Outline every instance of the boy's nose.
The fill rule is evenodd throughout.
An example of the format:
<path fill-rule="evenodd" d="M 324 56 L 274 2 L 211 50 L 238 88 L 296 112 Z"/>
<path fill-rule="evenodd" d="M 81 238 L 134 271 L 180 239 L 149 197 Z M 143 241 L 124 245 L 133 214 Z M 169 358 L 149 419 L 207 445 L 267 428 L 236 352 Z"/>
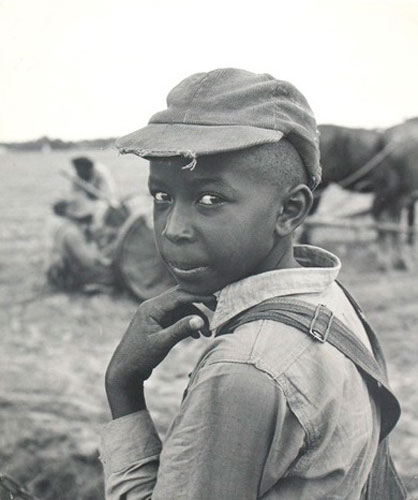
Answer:
<path fill-rule="evenodd" d="M 185 214 L 183 210 L 173 207 L 173 208 L 168 215 L 165 224 L 162 235 L 172 242 L 177 242 L 183 240 L 193 240 L 193 230 L 191 222 L 189 217 Z"/>

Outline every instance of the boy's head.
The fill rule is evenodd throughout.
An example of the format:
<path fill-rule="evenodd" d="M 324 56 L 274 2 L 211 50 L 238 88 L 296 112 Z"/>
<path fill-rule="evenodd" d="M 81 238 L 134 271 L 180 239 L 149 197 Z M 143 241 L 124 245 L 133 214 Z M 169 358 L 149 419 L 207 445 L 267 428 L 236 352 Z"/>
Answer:
<path fill-rule="evenodd" d="M 306 169 L 309 187 L 315 188 L 320 181 L 321 173 L 319 162 L 319 135 L 312 111 L 304 96 L 290 83 L 275 79 L 267 74 L 256 74 L 241 70 L 229 68 L 191 75 L 172 89 L 167 98 L 167 109 L 157 113 L 151 117 L 148 126 L 119 139 L 116 144 L 121 153 L 132 153 L 145 158 L 174 157 L 181 156 L 189 158 L 192 167 L 195 159 L 207 155 L 239 150 L 263 144 L 276 143 L 285 138 L 293 145 L 298 152 Z"/>
<path fill-rule="evenodd" d="M 157 245 L 164 260 L 183 289 L 200 293 L 211 293 L 234 281 L 279 267 L 288 266 L 292 232 L 303 220 L 309 210 L 312 200 L 311 190 L 320 180 L 318 136 L 315 121 L 305 98 L 290 84 L 276 80 L 268 75 L 257 75 L 240 70 L 226 69 L 189 77 L 172 90 L 168 97 L 168 109 L 153 116 L 148 126 L 119 140 L 118 146 L 122 153 L 131 152 L 150 160 L 149 188 L 155 199 L 154 214 Z"/>

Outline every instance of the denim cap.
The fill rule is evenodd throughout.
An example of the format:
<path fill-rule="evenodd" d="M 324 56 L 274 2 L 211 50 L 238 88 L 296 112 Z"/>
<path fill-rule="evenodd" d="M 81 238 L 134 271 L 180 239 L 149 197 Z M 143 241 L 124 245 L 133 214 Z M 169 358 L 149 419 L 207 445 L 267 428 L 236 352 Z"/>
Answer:
<path fill-rule="evenodd" d="M 146 159 L 182 156 L 190 159 L 190 163 L 184 167 L 194 168 L 197 157 L 239 150 L 259 145 L 278 142 L 284 137 L 295 147 L 303 161 L 309 177 L 309 185 L 313 190 L 321 181 L 321 170 L 319 160 L 319 134 L 313 113 L 305 97 L 289 82 L 278 80 L 267 74 L 256 74 L 242 70 L 229 68 L 194 74 L 185 79 L 172 89 L 167 98 L 167 109 L 153 115 L 147 126 L 117 140 L 116 145 L 122 154 L 131 153 Z"/>

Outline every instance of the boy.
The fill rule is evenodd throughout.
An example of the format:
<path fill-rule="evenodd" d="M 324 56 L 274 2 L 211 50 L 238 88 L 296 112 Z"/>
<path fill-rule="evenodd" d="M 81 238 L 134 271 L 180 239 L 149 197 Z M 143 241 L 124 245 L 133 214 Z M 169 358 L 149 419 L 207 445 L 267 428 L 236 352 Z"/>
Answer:
<path fill-rule="evenodd" d="M 153 116 L 148 126 L 119 140 L 118 147 L 122 153 L 131 153 L 150 159 L 149 189 L 154 198 L 154 230 L 159 253 L 178 283 L 178 287 L 141 305 L 115 352 L 106 373 L 107 396 L 114 420 L 104 430 L 102 451 L 108 499 L 208 500 L 276 499 L 360 499 L 378 448 L 380 428 L 380 408 L 370 391 L 368 382 L 353 362 L 322 338 L 318 341 L 293 326 L 267 319 L 245 323 L 230 331 L 222 331 L 229 321 L 256 305 L 277 297 L 295 298 L 313 305 L 323 304 L 348 326 L 368 353 L 372 349 L 363 324 L 336 280 L 341 262 L 330 253 L 315 247 L 293 246 L 293 233 L 305 218 L 312 204 L 312 191 L 320 180 L 318 136 L 314 117 L 304 97 L 291 84 L 240 70 L 223 69 L 190 76 L 173 89 L 167 98 L 168 109 Z M 186 337 L 210 334 L 206 320 L 192 304 L 200 302 L 215 310 L 210 326 L 215 336 L 194 370 L 178 414 L 162 447 L 144 401 L 143 383 L 175 343 Z"/>

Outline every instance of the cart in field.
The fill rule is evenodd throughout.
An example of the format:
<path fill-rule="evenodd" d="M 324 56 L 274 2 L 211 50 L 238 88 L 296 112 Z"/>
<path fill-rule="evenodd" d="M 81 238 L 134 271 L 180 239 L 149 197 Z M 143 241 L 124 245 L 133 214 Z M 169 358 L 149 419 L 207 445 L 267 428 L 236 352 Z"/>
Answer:
<path fill-rule="evenodd" d="M 159 256 L 154 240 L 154 236 L 150 221 L 150 217 L 143 213 L 133 213 L 124 223 L 119 230 L 115 245 L 115 250 L 113 259 L 116 272 L 119 282 L 141 300 L 146 300 L 155 296 L 176 285 L 174 279 L 168 271 Z"/>

